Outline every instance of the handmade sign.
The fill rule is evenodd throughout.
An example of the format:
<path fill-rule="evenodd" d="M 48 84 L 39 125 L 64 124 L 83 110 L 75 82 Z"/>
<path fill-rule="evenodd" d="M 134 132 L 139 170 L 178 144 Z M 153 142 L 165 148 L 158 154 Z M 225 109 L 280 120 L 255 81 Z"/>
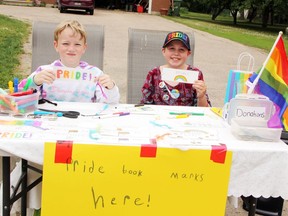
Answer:
<path fill-rule="evenodd" d="M 93 97 L 96 90 L 97 82 L 97 78 L 102 72 L 96 69 L 94 70 L 82 69 L 79 67 L 75 68 L 63 67 L 53 67 L 53 72 L 54 70 L 56 76 L 56 80 L 51 84 L 47 85 L 43 85 L 43 94 L 52 101 L 68 101 L 72 102 L 74 101 L 81 102 L 85 102 L 89 101 Z"/>
<path fill-rule="evenodd" d="M 139 146 L 99 145 L 77 144 L 67 141 L 60 141 L 56 143 L 46 143 L 45 147 L 41 216 L 62 215 L 76 216 L 83 215 L 99 215 L 103 216 L 120 215 L 130 216 L 135 215 L 141 216 L 154 215 L 224 215 L 226 203 L 229 178 L 232 156 L 232 152 L 226 150 L 226 145 L 212 146 L 212 150 L 183 150 L 172 148 L 159 148 L 155 143 Z"/>
<path fill-rule="evenodd" d="M 162 80 L 168 81 L 172 81 L 186 83 L 194 83 L 196 79 L 197 80 L 198 80 L 199 72 L 197 71 L 189 70 L 185 70 L 168 68 L 164 68 L 161 74 Z"/>
<path fill-rule="evenodd" d="M 248 88 L 245 83 L 252 74 L 253 72 L 248 71 L 234 70 L 230 70 L 229 72 L 227 85 L 226 89 L 226 93 L 224 101 L 224 103 L 228 103 L 230 100 L 236 96 L 236 94 L 247 93 L 248 89 Z"/>

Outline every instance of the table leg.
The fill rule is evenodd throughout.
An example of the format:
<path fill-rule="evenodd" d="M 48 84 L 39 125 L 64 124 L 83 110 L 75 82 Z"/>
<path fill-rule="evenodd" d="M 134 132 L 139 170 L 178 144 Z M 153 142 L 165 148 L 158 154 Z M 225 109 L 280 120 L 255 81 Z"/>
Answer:
<path fill-rule="evenodd" d="M 256 212 L 257 200 L 258 199 L 252 196 L 250 196 L 249 199 L 249 211 L 248 216 L 255 216 Z"/>
<path fill-rule="evenodd" d="M 21 216 L 26 216 L 27 202 L 27 174 L 28 176 L 27 171 L 28 171 L 27 168 L 28 163 L 27 160 L 22 159 L 22 173 L 23 177 L 21 187 L 22 194 L 21 199 Z"/>
<path fill-rule="evenodd" d="M 10 157 L 6 157 L 4 156 L 2 157 L 3 181 L 3 196 L 2 194 L 3 202 L 2 210 L 3 212 L 3 216 L 10 216 Z"/>

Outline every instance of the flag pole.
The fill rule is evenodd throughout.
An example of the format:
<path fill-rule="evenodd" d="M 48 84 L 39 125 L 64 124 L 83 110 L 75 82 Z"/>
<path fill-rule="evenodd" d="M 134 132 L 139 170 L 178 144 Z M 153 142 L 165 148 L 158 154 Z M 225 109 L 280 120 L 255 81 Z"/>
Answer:
<path fill-rule="evenodd" d="M 280 31 L 277 38 L 274 43 L 272 48 L 271 49 L 269 54 L 262 66 L 262 67 L 258 75 L 255 79 L 251 86 L 248 90 L 248 94 L 251 94 L 254 90 L 264 70 L 264 69 L 268 62 L 279 40 L 283 34 L 283 33 L 284 32 Z"/>

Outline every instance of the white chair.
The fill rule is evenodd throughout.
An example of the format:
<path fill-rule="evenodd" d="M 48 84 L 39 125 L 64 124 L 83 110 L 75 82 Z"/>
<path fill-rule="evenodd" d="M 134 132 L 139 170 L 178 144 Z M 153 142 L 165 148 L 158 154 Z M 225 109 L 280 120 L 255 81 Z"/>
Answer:
<path fill-rule="evenodd" d="M 59 55 L 55 50 L 53 45 L 54 37 L 54 30 L 58 23 L 47 22 L 39 21 L 34 21 L 32 29 L 33 33 L 32 34 L 32 61 L 31 72 L 35 71 L 40 65 L 44 65 L 52 63 L 54 60 L 59 59 Z M 83 55 L 82 60 L 87 62 L 92 65 L 96 66 L 100 69 L 103 69 L 103 64 L 104 42 L 104 26 L 100 25 L 84 25 L 87 33 L 87 41 L 88 47 L 85 54 Z"/>
<path fill-rule="evenodd" d="M 161 51 L 165 38 L 169 31 L 148 30 L 142 29 L 137 29 L 129 28 L 128 31 L 129 42 L 128 45 L 128 71 L 127 82 L 128 86 L 127 95 L 127 103 L 136 104 L 140 102 L 142 94 L 141 93 L 141 89 L 144 83 L 145 79 L 147 75 L 150 70 L 157 66 L 164 65 L 165 61 Z M 194 53 L 195 42 L 194 37 L 194 32 L 185 33 L 189 36 L 190 40 L 190 44 L 192 53 L 189 57 L 187 61 L 188 64 L 193 65 Z"/>

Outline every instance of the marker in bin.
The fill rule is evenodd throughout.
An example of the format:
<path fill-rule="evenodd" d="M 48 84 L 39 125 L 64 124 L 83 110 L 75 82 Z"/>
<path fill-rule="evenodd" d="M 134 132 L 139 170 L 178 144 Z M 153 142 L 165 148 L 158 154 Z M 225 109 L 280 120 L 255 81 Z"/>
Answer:
<path fill-rule="evenodd" d="M 13 82 L 11 81 L 9 81 L 8 84 L 9 93 L 11 94 L 14 93 Z"/>
<path fill-rule="evenodd" d="M 13 82 L 14 92 L 14 93 L 18 92 L 18 78 L 14 78 Z"/>
<path fill-rule="evenodd" d="M 15 92 L 9 95 L 14 96 L 23 96 L 32 94 L 37 92 L 37 90 L 35 89 L 31 89 L 26 91 L 20 92 Z"/>

